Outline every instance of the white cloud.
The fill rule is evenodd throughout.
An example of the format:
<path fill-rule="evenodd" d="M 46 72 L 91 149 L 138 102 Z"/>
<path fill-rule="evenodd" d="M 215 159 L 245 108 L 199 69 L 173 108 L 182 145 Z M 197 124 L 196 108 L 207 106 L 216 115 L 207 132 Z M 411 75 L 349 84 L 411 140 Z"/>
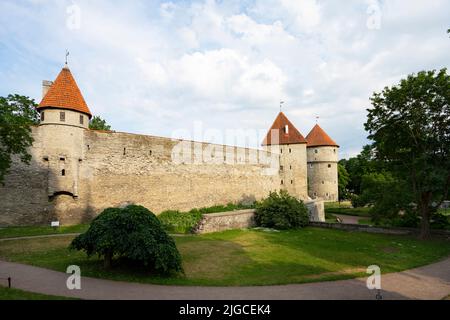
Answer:
<path fill-rule="evenodd" d="M 0 95 L 17 92 L 40 99 L 40 80 L 54 78 L 63 64 L 65 48 L 70 50 L 69 64 L 92 111 L 104 117 L 118 130 L 168 136 L 176 129 L 190 129 L 195 121 L 201 120 L 209 127 L 223 130 L 238 128 L 264 130 L 271 124 L 278 110 L 279 100 L 286 101 L 283 109 L 302 133 L 306 135 L 319 115 L 321 125 L 341 146 L 342 154 L 353 154 L 366 143 L 363 125 L 372 92 L 397 82 L 408 73 L 450 66 L 450 42 L 446 33 L 450 16 L 450 3 L 444 0 L 424 1 L 419 0 L 363 1 L 268 0 L 247 2 L 202 0 L 191 2 L 120 2 L 76 0 L 82 14 L 80 30 L 70 30 L 66 28 L 67 8 L 73 1 L 52 1 L 20 2 L 6 0 L 0 2 L 0 12 L 8 12 L 0 21 Z M 375 3 L 381 8 L 379 29 L 367 29 L 368 6 Z"/>

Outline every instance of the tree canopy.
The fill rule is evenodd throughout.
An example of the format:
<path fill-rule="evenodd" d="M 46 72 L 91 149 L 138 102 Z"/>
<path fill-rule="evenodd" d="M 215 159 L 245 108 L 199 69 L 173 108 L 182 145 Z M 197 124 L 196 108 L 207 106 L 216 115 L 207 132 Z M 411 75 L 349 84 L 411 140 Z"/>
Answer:
<path fill-rule="evenodd" d="M 37 105 L 34 100 L 27 97 L 15 94 L 4 97 L 0 97 L 0 183 L 4 181 L 4 177 L 11 165 L 13 155 L 19 156 L 20 160 L 26 163 L 30 163 L 31 156 L 26 149 L 33 144 L 33 139 L 31 133 L 31 125 L 39 124 L 39 114 L 36 109 Z"/>
<path fill-rule="evenodd" d="M 374 93 L 371 99 L 372 107 L 368 109 L 368 117 L 364 127 L 369 133 L 368 138 L 372 140 L 376 158 L 384 162 L 393 174 L 410 185 L 413 198 L 421 217 L 421 238 L 427 238 L 430 234 L 429 227 L 431 215 L 436 211 L 438 206 L 447 198 L 450 181 L 450 79 L 445 68 L 439 71 L 423 71 L 415 75 L 410 75 L 396 86 L 386 87 L 381 93 Z"/>
<path fill-rule="evenodd" d="M 110 131 L 112 127 L 105 122 L 107 121 L 98 116 L 94 116 L 90 121 L 89 126 L 90 129 L 95 130 L 101 130 Z"/>
<path fill-rule="evenodd" d="M 111 267 L 112 259 L 116 257 L 139 263 L 146 267 L 159 273 L 182 272 L 181 256 L 177 249 L 174 241 L 166 232 L 163 228 L 162 224 L 154 214 L 144 207 L 135 205 L 130 205 L 124 208 L 110 208 L 106 209 L 98 216 L 93 220 L 88 231 L 76 237 L 71 243 L 70 248 L 78 250 L 85 250 L 88 256 L 96 254 L 104 258 L 105 267 Z"/>

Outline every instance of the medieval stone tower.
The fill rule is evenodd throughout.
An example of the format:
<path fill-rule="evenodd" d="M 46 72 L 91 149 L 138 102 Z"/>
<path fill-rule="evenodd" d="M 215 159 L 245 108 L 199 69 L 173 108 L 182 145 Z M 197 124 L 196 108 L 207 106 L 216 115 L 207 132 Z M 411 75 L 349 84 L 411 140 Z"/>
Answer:
<path fill-rule="evenodd" d="M 339 147 L 317 123 L 307 136 L 306 139 L 308 143 L 307 145 L 308 183 L 308 193 L 311 198 L 321 198 L 326 201 L 338 201 L 338 172 L 337 168 L 338 162 L 338 149 Z"/>
<path fill-rule="evenodd" d="M 41 118 L 38 132 L 39 136 L 41 157 L 47 167 L 48 176 L 47 193 L 49 199 L 55 198 L 55 206 L 62 206 L 59 211 L 70 212 L 72 206 L 77 206 L 76 201 L 79 195 L 79 178 L 83 160 L 84 140 L 84 132 L 88 127 L 91 114 L 89 109 L 67 65 L 61 71 L 54 82 L 43 81 L 43 98 L 38 107 Z"/>
<path fill-rule="evenodd" d="M 275 120 L 262 144 L 266 149 L 279 154 L 279 170 L 280 188 L 286 190 L 292 195 L 305 201 L 308 197 L 307 186 L 307 168 L 306 164 L 307 156 L 307 141 L 289 120 L 282 111 L 280 112 Z"/>

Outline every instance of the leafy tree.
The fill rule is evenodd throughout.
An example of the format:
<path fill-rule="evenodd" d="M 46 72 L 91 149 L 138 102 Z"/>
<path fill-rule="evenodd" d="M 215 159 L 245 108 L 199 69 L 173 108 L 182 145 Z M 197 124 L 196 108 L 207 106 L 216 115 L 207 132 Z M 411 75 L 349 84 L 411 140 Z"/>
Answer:
<path fill-rule="evenodd" d="M 149 268 L 161 273 L 178 272 L 182 272 L 181 257 L 177 249 L 174 241 L 164 230 L 162 225 L 155 215 L 143 206 L 130 205 L 124 208 L 110 208 L 106 209 L 98 216 L 93 221 L 88 231 L 75 238 L 71 243 L 70 248 L 78 250 L 84 250 L 88 255 L 97 254 L 104 259 L 105 267 L 110 267 L 114 257 L 126 258 L 131 261 L 140 263 Z"/>
<path fill-rule="evenodd" d="M 340 163 L 338 163 L 338 191 L 339 201 L 346 199 L 348 199 L 349 195 L 348 191 L 347 190 L 347 186 L 350 180 L 350 176 L 345 168 L 345 166 Z"/>
<path fill-rule="evenodd" d="M 90 121 L 89 126 L 90 129 L 95 130 L 101 130 L 110 131 L 112 127 L 105 122 L 107 121 L 98 116 L 94 116 Z"/>
<path fill-rule="evenodd" d="M 384 170 L 384 164 L 376 159 L 374 151 L 371 145 L 367 145 L 363 147 L 363 151 L 355 157 L 350 158 L 347 160 L 343 159 L 338 162 L 344 166 L 349 175 L 349 181 L 347 186 L 347 190 L 352 193 L 358 195 L 362 193 L 361 187 L 362 177 L 366 174 L 376 172 L 380 172 Z"/>
<path fill-rule="evenodd" d="M 5 175 L 10 167 L 13 155 L 17 155 L 22 162 L 29 164 L 31 156 L 26 149 L 33 144 L 33 139 L 31 133 L 31 125 L 39 123 L 39 114 L 36 109 L 37 104 L 30 98 L 16 94 L 5 97 L 0 97 L 0 183 L 3 182 Z"/>
<path fill-rule="evenodd" d="M 279 193 L 275 192 L 271 192 L 267 198 L 256 204 L 255 221 L 258 226 L 279 229 L 288 229 L 304 227 L 309 223 L 309 218 L 308 211 L 303 202 L 288 194 L 287 190 L 281 190 Z"/>
<path fill-rule="evenodd" d="M 434 70 L 411 75 L 404 79 L 397 85 L 390 88 L 386 87 L 381 93 L 374 93 L 371 98 L 372 108 L 368 108 L 368 117 L 365 127 L 369 134 L 369 139 L 374 141 L 373 146 L 376 151 L 376 157 L 386 163 L 392 173 L 409 184 L 413 199 L 421 218 L 421 238 L 428 238 L 430 234 L 430 218 L 440 205 L 447 198 L 450 181 L 450 80 L 445 68 L 438 72 Z"/>

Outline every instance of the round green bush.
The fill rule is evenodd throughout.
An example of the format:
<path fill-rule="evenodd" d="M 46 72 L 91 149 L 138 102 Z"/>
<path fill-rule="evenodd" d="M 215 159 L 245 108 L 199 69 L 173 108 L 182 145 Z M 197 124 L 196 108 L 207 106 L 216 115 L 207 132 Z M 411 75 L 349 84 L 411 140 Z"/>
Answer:
<path fill-rule="evenodd" d="M 287 229 L 300 228 L 308 225 L 309 219 L 308 210 L 302 201 L 300 201 L 294 197 L 289 195 L 287 191 L 281 190 L 279 193 L 275 192 L 271 192 L 267 198 L 256 204 L 255 221 L 258 226 L 277 229 Z"/>
<path fill-rule="evenodd" d="M 110 267 L 113 257 L 124 258 L 133 262 L 137 262 L 159 273 L 182 272 L 182 268 L 181 257 L 173 239 L 167 234 L 159 220 L 154 214 L 144 207 L 135 205 L 130 205 L 124 208 L 110 208 L 106 209 L 98 216 L 93 221 L 88 231 L 76 237 L 71 243 L 70 248 L 78 250 L 84 250 L 88 256 L 96 254 L 104 258 L 105 267 Z"/>

